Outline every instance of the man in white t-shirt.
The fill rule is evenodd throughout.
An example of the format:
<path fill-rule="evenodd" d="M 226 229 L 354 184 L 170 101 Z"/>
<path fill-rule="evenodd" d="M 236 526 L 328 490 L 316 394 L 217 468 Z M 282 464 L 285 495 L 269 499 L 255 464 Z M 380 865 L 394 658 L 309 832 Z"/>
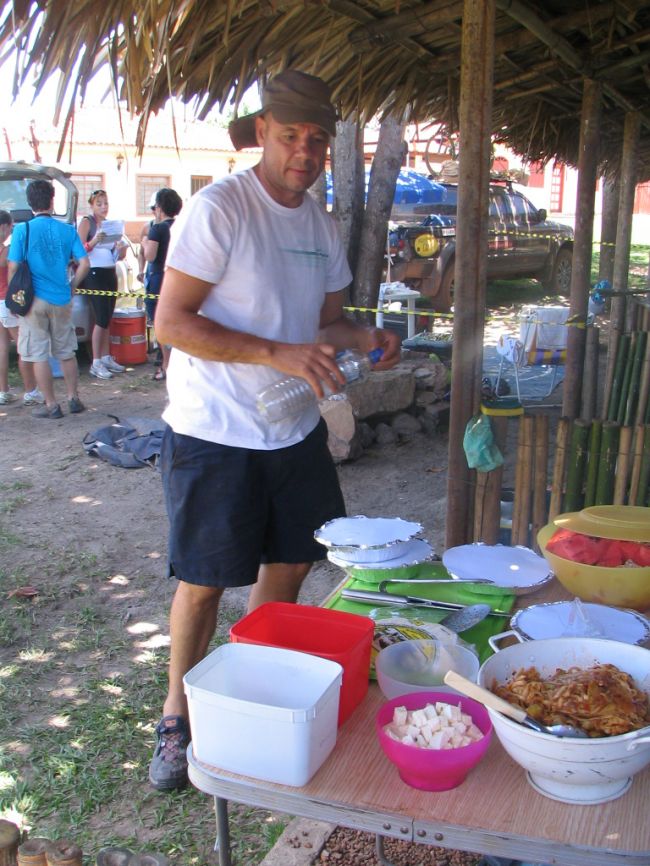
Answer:
<path fill-rule="evenodd" d="M 395 333 L 361 326 L 343 315 L 343 292 L 352 277 L 332 218 L 306 193 L 323 170 L 329 140 L 336 132 L 336 114 L 327 85 L 321 79 L 290 69 L 272 79 L 264 91 L 262 110 L 232 122 L 230 132 L 235 148 L 263 146 L 260 163 L 205 188 L 191 199 L 174 226 L 155 324 L 157 339 L 173 347 L 167 375 L 169 404 L 163 416 L 169 426 L 162 446 L 161 467 L 170 528 L 169 569 L 179 581 L 171 609 L 169 687 L 149 775 L 152 785 L 161 791 L 183 787 L 187 780 L 185 748 L 190 738 L 182 676 L 204 657 L 215 628 L 219 601 L 225 587 L 251 585 L 249 611 L 268 601 L 294 602 L 313 561 L 324 557 L 324 550 L 313 538 L 314 529 L 345 512 L 335 467 L 327 448 L 327 430 L 316 405 L 297 416 L 270 424 L 256 408 L 256 395 L 262 388 L 290 374 L 306 379 L 320 399 L 326 382 L 334 390 L 344 383 L 334 359 L 337 351 L 350 347 L 365 352 L 382 348 L 381 369 L 393 366 L 399 358 L 400 341 Z"/>

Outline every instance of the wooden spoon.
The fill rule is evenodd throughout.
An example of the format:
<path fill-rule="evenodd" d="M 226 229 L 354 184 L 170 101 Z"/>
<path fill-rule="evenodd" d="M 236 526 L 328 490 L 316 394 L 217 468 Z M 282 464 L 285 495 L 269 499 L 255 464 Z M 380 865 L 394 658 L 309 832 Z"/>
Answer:
<path fill-rule="evenodd" d="M 587 738 L 587 733 L 570 725 L 560 724 L 547 726 L 540 723 L 526 714 L 524 710 L 511 704 L 490 691 L 467 679 L 453 670 L 449 670 L 444 677 L 444 682 L 449 686 L 491 708 L 538 732 L 560 737 Z"/>

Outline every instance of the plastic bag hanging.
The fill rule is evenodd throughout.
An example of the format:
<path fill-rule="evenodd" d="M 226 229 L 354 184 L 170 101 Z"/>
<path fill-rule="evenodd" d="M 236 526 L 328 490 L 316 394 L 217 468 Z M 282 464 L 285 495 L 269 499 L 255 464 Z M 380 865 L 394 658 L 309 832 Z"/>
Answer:
<path fill-rule="evenodd" d="M 468 422 L 463 439 L 463 445 L 469 468 L 482 472 L 488 472 L 502 465 L 504 461 L 502 454 L 495 442 L 490 421 L 487 415 L 477 414 Z"/>

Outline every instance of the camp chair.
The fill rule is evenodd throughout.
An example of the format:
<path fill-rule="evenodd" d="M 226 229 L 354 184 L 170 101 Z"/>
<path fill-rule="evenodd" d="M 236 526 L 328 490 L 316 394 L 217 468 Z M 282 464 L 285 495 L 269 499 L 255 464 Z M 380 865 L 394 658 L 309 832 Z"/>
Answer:
<path fill-rule="evenodd" d="M 521 397 L 519 377 L 519 370 L 526 367 L 553 366 L 553 374 L 549 390 L 539 399 L 544 399 L 552 393 L 556 385 L 558 366 L 566 364 L 567 324 L 569 308 L 561 306 L 548 307 L 524 307 L 520 315 L 520 333 L 518 339 L 508 335 L 501 335 L 497 345 L 497 352 L 500 356 L 500 363 L 494 391 L 499 394 L 499 386 L 505 363 L 512 364 L 518 400 L 521 404 Z"/>

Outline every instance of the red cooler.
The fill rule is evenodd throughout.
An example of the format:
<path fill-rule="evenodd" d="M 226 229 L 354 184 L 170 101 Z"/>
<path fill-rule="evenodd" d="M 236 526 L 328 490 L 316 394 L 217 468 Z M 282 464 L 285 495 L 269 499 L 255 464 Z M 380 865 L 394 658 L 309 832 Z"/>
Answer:
<path fill-rule="evenodd" d="M 145 363 L 147 359 L 147 348 L 145 311 L 135 308 L 130 309 L 115 309 L 109 328 L 111 353 L 117 362 L 124 365 L 135 365 Z"/>
<path fill-rule="evenodd" d="M 230 638 L 232 642 L 260 644 L 305 652 L 338 662 L 343 668 L 343 678 L 340 698 L 339 725 L 344 722 L 363 699 L 368 689 L 370 658 L 374 624 L 369 618 L 346 612 L 330 610 L 326 608 L 280 602 L 267 602 L 245 616 L 230 628 Z"/>

